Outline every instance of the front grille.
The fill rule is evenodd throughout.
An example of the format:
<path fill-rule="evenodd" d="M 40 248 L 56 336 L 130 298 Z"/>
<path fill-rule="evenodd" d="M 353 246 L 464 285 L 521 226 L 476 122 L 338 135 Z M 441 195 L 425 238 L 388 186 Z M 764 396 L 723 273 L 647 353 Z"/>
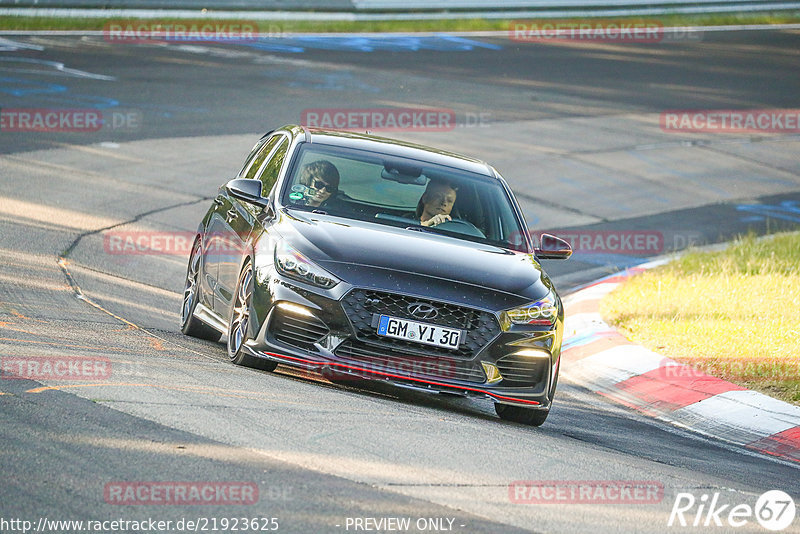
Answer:
<path fill-rule="evenodd" d="M 358 364 L 359 366 L 369 370 L 407 377 L 447 380 L 456 380 L 477 383 L 482 383 L 486 380 L 482 370 L 475 367 L 472 362 L 451 358 L 437 358 L 423 357 L 381 347 L 372 346 L 358 341 L 347 340 L 336 349 L 335 354 L 340 359 Z"/>
<path fill-rule="evenodd" d="M 275 308 L 271 322 L 269 331 L 274 339 L 285 344 L 307 350 L 313 349 L 314 343 L 318 342 L 329 333 L 329 329 L 322 321 L 315 317 L 310 317 L 292 314 L 280 308 Z"/>
<path fill-rule="evenodd" d="M 499 324 L 493 314 L 472 308 L 410 296 L 372 290 L 354 289 L 348 293 L 342 301 L 343 308 L 354 329 L 356 338 L 359 342 L 367 344 L 374 349 L 394 351 L 412 356 L 472 359 L 500 332 Z M 453 328 L 460 328 L 466 332 L 460 348 L 453 350 L 385 337 L 377 335 L 373 322 L 373 316 L 381 314 Z M 411 315 L 407 309 L 412 303 L 422 303 L 437 307 L 438 315 L 432 319 L 421 320 Z"/>
<path fill-rule="evenodd" d="M 520 386 L 531 387 L 541 382 L 546 378 L 549 367 L 549 363 L 547 359 L 527 357 L 519 355 L 512 354 L 503 357 L 498 360 L 496 364 L 503 378 L 502 386 Z"/>

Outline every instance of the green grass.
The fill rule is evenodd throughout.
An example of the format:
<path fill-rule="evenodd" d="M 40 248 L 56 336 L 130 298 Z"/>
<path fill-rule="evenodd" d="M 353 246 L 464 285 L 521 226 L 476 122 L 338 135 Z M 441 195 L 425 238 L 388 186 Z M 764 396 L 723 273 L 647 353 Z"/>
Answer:
<path fill-rule="evenodd" d="M 606 320 L 632 340 L 654 351 L 713 375 L 800 405 L 800 232 L 778 234 L 766 239 L 757 239 L 753 236 L 741 237 L 724 251 L 711 253 L 690 252 L 666 265 L 634 276 L 601 301 L 601 312 Z"/>
<path fill-rule="evenodd" d="M 445 18 L 433 20 L 401 21 L 296 21 L 254 20 L 262 33 L 277 32 L 291 33 L 330 32 L 391 32 L 444 31 L 480 31 L 493 30 L 506 31 L 510 29 L 511 19 L 450 19 Z M 615 20 L 633 22 L 649 22 L 656 21 L 666 26 L 749 24 L 774 24 L 800 22 L 800 12 L 792 11 L 762 13 L 698 15 L 671 15 L 617 18 L 613 17 L 602 17 L 602 20 Z M 0 21 L 0 30 L 90 30 L 101 31 L 107 23 L 137 20 L 130 18 L 67 18 L 16 16 L 1 16 Z M 137 19 L 143 21 L 167 23 L 179 23 L 188 20 L 165 17 L 157 19 Z M 198 16 L 196 20 L 215 20 L 212 11 L 203 16 Z M 592 20 L 586 18 L 559 18 L 558 21 L 581 21 Z M 542 23 L 554 19 L 539 19 Z"/>

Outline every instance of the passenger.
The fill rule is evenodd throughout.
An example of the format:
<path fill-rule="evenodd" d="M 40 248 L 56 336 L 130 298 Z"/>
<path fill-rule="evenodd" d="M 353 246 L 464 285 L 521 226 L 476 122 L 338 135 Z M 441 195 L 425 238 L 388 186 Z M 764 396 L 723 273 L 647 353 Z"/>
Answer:
<path fill-rule="evenodd" d="M 318 160 L 304 166 L 300 174 L 299 182 L 308 188 L 305 204 L 314 207 L 318 207 L 338 192 L 340 177 L 338 170 L 332 163 L 326 160 Z"/>
<path fill-rule="evenodd" d="M 446 222 L 452 220 L 451 213 L 456 200 L 458 187 L 453 184 L 443 180 L 431 179 L 428 183 L 425 191 L 419 201 L 416 211 L 416 217 L 422 226 L 435 226 Z"/>

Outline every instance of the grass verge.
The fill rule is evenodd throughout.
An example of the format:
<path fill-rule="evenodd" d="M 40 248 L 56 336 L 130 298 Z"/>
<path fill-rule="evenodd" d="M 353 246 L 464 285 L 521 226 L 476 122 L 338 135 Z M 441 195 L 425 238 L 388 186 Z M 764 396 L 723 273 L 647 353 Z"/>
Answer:
<path fill-rule="evenodd" d="M 740 237 L 724 251 L 711 253 L 690 252 L 668 264 L 633 277 L 602 300 L 600 310 L 605 319 L 630 339 L 652 350 L 707 373 L 800 406 L 800 232 L 777 234 L 765 239 L 757 239 L 753 236 Z"/>
<path fill-rule="evenodd" d="M 253 20 L 262 33 L 359 32 L 493 31 L 509 31 L 512 19 L 451 19 L 443 18 L 434 20 L 363 21 Z M 562 22 L 589 22 L 593 20 L 656 23 L 666 26 L 710 26 L 752 24 L 779 24 L 800 22 L 800 12 L 794 11 L 779 12 L 700 15 L 665 15 L 642 17 L 604 17 L 600 19 L 578 18 L 539 19 L 541 23 L 557 21 Z M 102 31 L 107 23 L 136 21 L 166 24 L 186 23 L 187 19 L 170 18 L 167 14 L 164 18 L 150 19 L 120 18 L 66 18 L 27 16 L 0 16 L 0 30 L 32 31 L 37 30 L 69 30 Z M 215 21 L 213 12 L 209 12 L 193 20 Z M 248 14 L 243 11 L 243 19 Z"/>

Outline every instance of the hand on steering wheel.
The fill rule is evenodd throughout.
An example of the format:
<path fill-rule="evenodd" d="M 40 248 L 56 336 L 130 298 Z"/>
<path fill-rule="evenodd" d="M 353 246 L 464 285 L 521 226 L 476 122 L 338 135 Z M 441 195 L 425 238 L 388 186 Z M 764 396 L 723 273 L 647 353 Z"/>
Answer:
<path fill-rule="evenodd" d="M 421 221 L 421 225 L 426 227 L 438 225 L 453 220 L 449 215 L 442 214 L 438 214 L 425 221 Z"/>

